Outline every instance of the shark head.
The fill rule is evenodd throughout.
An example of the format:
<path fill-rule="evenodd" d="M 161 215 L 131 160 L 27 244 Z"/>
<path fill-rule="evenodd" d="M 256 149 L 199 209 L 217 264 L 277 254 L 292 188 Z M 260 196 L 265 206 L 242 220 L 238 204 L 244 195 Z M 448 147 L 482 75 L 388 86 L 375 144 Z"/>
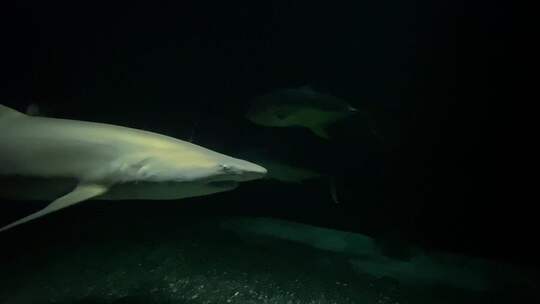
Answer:
<path fill-rule="evenodd" d="M 112 179 L 114 186 L 105 196 L 109 198 L 122 199 L 177 199 L 204 195 L 231 190 L 237 187 L 239 183 L 263 178 L 268 171 L 263 167 L 251 162 L 221 154 L 187 142 L 183 142 L 176 147 L 143 153 L 126 160 L 122 160 L 120 166 L 114 165 L 113 173 L 108 174 Z"/>

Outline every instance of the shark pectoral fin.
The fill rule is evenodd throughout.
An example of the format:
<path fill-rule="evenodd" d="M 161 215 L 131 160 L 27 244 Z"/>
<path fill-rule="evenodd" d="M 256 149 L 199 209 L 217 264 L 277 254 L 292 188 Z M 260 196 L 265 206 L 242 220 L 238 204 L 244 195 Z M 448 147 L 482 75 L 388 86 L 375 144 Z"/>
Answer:
<path fill-rule="evenodd" d="M 109 189 L 105 186 L 97 184 L 92 184 L 84 183 L 78 185 L 74 190 L 59 198 L 55 200 L 44 208 L 38 211 L 12 223 L 8 225 L 1 228 L 0 232 L 4 231 L 19 225 L 30 221 L 48 214 L 70 206 L 97 196 L 104 193 Z"/>
<path fill-rule="evenodd" d="M 325 139 L 330 139 L 330 137 L 327 131 L 324 127 L 325 126 L 313 126 L 315 127 L 310 127 L 310 130 L 315 134 L 320 137 L 324 138 Z"/>

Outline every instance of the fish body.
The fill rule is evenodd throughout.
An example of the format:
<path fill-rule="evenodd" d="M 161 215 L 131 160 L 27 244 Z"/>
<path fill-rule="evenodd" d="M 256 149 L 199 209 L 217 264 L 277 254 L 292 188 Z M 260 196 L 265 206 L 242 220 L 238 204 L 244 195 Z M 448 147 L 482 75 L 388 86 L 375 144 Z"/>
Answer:
<path fill-rule="evenodd" d="M 317 92 L 308 86 L 290 89 L 280 89 L 258 97 L 253 100 L 246 115 L 247 119 L 256 124 L 268 127 L 302 127 L 310 129 L 313 133 L 320 137 L 327 139 L 330 137 L 327 131 L 328 126 L 357 112 L 357 109 L 350 105 L 344 100 L 334 96 Z"/>

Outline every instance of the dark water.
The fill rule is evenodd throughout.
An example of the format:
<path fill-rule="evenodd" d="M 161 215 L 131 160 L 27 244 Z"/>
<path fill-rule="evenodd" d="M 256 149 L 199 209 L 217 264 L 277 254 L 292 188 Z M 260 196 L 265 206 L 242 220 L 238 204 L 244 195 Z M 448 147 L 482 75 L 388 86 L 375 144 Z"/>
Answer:
<path fill-rule="evenodd" d="M 0 303 L 227 303 L 362 303 L 525 303 L 535 296 L 538 252 L 534 247 L 534 214 L 528 200 L 522 199 L 502 172 L 512 158 L 498 155 L 507 143 L 492 105 L 505 101 L 512 90 L 508 77 L 507 48 L 507 8 L 500 4 L 479 2 L 464 4 L 451 1 L 407 1 L 363 2 L 345 5 L 300 1 L 249 2 L 238 4 L 215 2 L 142 3 L 97 5 L 65 2 L 16 1 L 2 20 L 1 103 L 22 111 L 30 104 L 39 104 L 41 115 L 111 123 L 172 135 L 229 155 L 249 155 L 249 151 L 263 151 L 282 162 L 316 171 L 325 176 L 294 184 L 265 180 L 242 184 L 240 188 L 226 193 L 171 202 L 114 202 L 90 201 L 1 235 Z M 331 140 L 324 140 L 301 128 L 269 128 L 253 124 L 244 117 L 251 99 L 276 89 L 308 86 L 343 99 L 372 117 L 378 135 L 374 136 L 365 117 L 347 118 L 330 126 Z M 0 212 L 2 226 L 45 205 L 46 201 L 18 202 L 3 200 Z M 329 180 L 333 180 L 340 204 L 333 203 Z"/>

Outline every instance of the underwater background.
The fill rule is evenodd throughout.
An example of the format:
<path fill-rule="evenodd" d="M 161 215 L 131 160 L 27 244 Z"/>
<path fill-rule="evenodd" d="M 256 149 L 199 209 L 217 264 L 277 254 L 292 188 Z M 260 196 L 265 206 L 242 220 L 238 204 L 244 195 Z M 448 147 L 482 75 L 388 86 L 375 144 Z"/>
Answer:
<path fill-rule="evenodd" d="M 105 201 L 91 200 L 0 234 L 0 303 L 513 303 L 538 301 L 538 258 L 533 227 L 536 223 L 530 200 L 518 196 L 503 171 L 514 160 L 500 149 L 509 135 L 499 131 L 500 124 L 509 123 L 492 109 L 494 104 L 507 102 L 510 88 L 507 59 L 508 7 L 496 2 L 394 1 L 320 2 L 316 1 L 186 1 L 113 3 L 16 1 L 3 5 L 0 96 L 1 104 L 32 115 L 109 123 L 169 135 L 219 152 L 263 165 L 269 170 L 268 178 L 243 183 L 233 191 L 172 201 Z M 1 198 L 0 227 L 45 206 L 48 201 L 18 201 Z M 267 111 L 277 114 L 270 123 L 299 120 L 310 127 L 315 119 L 330 119 L 323 131 L 295 125 L 277 126 L 252 119 L 249 113 Z M 355 114 L 334 119 L 328 118 L 340 102 L 355 109 Z M 256 107 L 262 95 L 265 107 Z"/>

